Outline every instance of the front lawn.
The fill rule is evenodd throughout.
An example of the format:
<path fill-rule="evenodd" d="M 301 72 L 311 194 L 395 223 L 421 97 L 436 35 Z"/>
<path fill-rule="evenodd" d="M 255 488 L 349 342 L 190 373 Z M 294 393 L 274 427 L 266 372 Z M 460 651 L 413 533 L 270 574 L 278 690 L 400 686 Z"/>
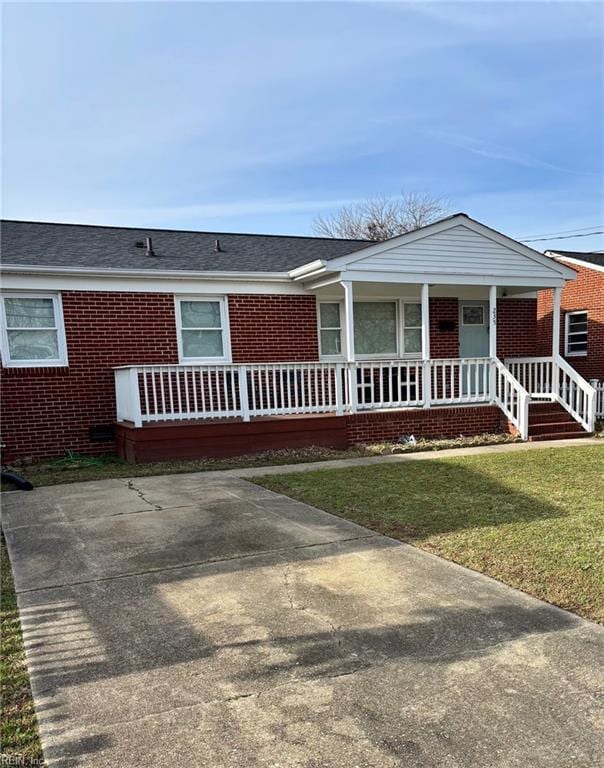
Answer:
<path fill-rule="evenodd" d="M 0 664 L 1 686 L 1 707 L 0 742 L 2 749 L 0 757 L 0 765 L 43 765 L 42 752 L 38 734 L 37 721 L 33 704 L 23 645 L 21 629 L 10 564 L 3 536 L 1 542 L 1 611 L 1 659 Z"/>
<path fill-rule="evenodd" d="M 458 457 L 437 458 L 403 463 L 262 477 L 255 482 L 323 509 L 483 573 L 588 618 L 604 623 L 604 446 L 583 446 Z"/>

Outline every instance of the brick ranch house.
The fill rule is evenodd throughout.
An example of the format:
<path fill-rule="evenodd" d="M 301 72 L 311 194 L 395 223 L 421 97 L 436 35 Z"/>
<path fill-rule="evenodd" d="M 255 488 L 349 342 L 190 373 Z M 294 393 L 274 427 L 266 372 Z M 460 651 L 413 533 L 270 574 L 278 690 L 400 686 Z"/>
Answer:
<path fill-rule="evenodd" d="M 2 226 L 2 439 L 8 459 L 57 457 L 68 451 L 93 454 L 116 451 L 131 462 L 191 457 L 232 455 L 272 448 L 314 444 L 342 447 L 357 443 L 399 438 L 403 434 L 450 437 L 512 429 L 524 439 L 583 436 L 594 429 L 595 389 L 560 353 L 560 301 L 563 288 L 577 277 L 576 269 L 535 251 L 461 213 L 382 243 L 285 236 L 232 234 L 5 221 Z M 551 292 L 550 348 L 542 350 L 545 331 L 537 312 L 539 290 Z"/>

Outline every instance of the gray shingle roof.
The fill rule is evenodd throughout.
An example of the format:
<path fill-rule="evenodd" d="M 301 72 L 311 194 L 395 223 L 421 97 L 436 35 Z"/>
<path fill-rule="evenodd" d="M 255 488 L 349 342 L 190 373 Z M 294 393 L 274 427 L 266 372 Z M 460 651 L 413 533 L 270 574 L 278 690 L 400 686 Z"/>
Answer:
<path fill-rule="evenodd" d="M 361 249 L 371 243 L 364 241 L 291 236 L 241 234 L 113 227 L 4 220 L 1 224 L 2 263 L 7 264 L 88 268 L 107 268 L 162 271 L 167 270 L 255 272 L 284 272 L 317 259 L 332 259 Z M 136 247 L 136 241 L 143 241 L 151 236 L 155 257 L 146 256 L 145 249 Z M 216 253 L 214 248 L 218 238 L 222 252 Z"/>
<path fill-rule="evenodd" d="M 604 267 L 604 253 L 590 252 L 586 252 L 564 251 L 556 250 L 551 252 L 558 255 L 574 259 Z"/>

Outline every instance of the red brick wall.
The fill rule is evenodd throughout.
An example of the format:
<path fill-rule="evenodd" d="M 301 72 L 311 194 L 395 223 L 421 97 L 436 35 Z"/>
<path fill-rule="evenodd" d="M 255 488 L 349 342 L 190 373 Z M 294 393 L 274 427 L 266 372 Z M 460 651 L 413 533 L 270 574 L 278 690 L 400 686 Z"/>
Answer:
<path fill-rule="evenodd" d="M 1 369 L 3 412 L 2 439 L 6 446 L 5 457 L 43 458 L 63 455 L 65 451 L 97 454 L 115 451 L 115 443 L 91 443 L 88 433 L 90 426 L 112 424 L 115 417 L 113 366 L 132 364 L 176 363 L 178 358 L 173 296 L 169 294 L 65 291 L 62 296 L 69 360 L 67 368 Z M 311 296 L 255 295 L 230 295 L 229 307 L 233 360 L 237 362 L 317 360 L 318 352 L 315 299 Z M 431 345 L 433 357 L 456 357 L 458 353 L 458 299 L 432 298 L 431 303 Z M 499 331 L 500 343 L 515 354 L 534 354 L 527 339 L 531 339 L 530 303 L 515 301 L 501 302 Z M 453 320 L 454 331 L 439 332 L 438 320 Z M 422 414 L 421 427 L 440 433 L 438 424 L 426 423 Z M 451 434 L 458 434 L 463 428 L 450 422 Z M 516 319 L 518 310 L 523 315 L 521 323 Z M 514 345 L 526 345 L 525 353 Z"/>
<path fill-rule="evenodd" d="M 67 450 L 89 453 L 101 453 L 115 450 L 114 443 L 91 443 L 88 436 L 89 426 L 111 424 L 115 421 L 115 403 L 113 366 L 141 363 L 174 363 L 178 361 L 173 296 L 164 294 L 64 291 L 62 295 L 69 365 L 65 368 L 2 368 L 2 439 L 6 446 L 6 456 L 42 458 L 61 455 Z"/>
<path fill-rule="evenodd" d="M 499 298 L 497 302 L 497 354 L 500 359 L 508 357 L 535 356 L 537 352 L 537 299 L 503 299 Z"/>
<path fill-rule="evenodd" d="M 498 315 L 497 324 L 497 350 L 499 358 L 518 356 L 535 356 L 537 352 L 536 330 L 537 324 L 537 299 L 511 299 L 499 298 L 497 304 Z M 431 298 L 430 303 L 430 351 L 433 358 L 453 358 L 459 356 L 459 300 L 455 298 Z M 442 320 L 454 323 L 454 331 L 439 331 L 439 324 Z"/>
<path fill-rule="evenodd" d="M 560 355 L 564 353 L 565 312 L 580 310 L 588 310 L 588 353 L 586 357 L 574 356 L 567 358 L 570 365 L 588 380 L 592 378 L 604 380 L 604 273 L 585 267 L 575 265 L 571 266 L 577 273 L 577 279 L 566 284 L 562 292 L 561 302 Z M 539 291 L 538 302 L 538 355 L 551 355 L 553 290 Z"/>
<path fill-rule="evenodd" d="M 496 406 L 469 406 L 425 409 L 415 409 L 402 411 L 371 413 L 358 413 L 347 417 L 348 435 L 348 443 L 353 444 L 396 440 L 402 435 L 413 434 L 417 437 L 453 437 L 502 432 L 502 413 Z"/>
<path fill-rule="evenodd" d="M 229 295 L 229 313 L 233 362 L 277 362 L 310 361 L 318 360 L 319 355 L 318 344 L 316 304 L 314 296 L 262 295 Z"/>
<path fill-rule="evenodd" d="M 459 310 L 457 298 L 437 298 L 430 298 L 430 354 L 432 358 L 454 358 L 459 356 Z M 453 331 L 439 331 L 439 325 L 440 321 L 450 321 L 453 325 Z"/>

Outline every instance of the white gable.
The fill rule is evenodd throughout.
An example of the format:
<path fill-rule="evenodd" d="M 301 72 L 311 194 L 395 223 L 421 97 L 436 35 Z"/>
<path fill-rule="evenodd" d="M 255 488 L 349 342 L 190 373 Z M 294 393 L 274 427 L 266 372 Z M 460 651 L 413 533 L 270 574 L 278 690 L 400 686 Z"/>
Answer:
<path fill-rule="evenodd" d="M 358 272 L 368 271 L 403 273 L 483 275 L 502 277 L 513 275 L 519 277 L 551 277 L 552 271 L 549 265 L 535 260 L 472 229 L 463 224 L 459 224 L 454 227 L 407 242 L 402 242 L 389 248 L 386 242 L 384 250 L 359 259 L 348 266 Z"/>

